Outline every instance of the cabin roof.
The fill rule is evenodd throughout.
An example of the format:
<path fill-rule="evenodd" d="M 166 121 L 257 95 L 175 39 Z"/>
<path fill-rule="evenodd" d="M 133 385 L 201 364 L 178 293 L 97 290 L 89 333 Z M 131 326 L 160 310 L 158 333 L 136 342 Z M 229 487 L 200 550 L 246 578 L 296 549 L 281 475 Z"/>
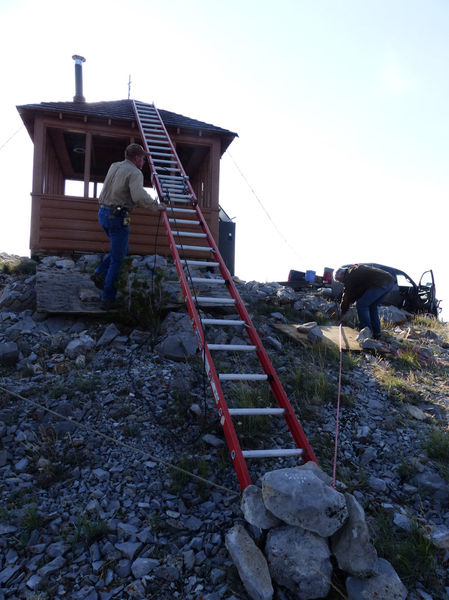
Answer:
<path fill-rule="evenodd" d="M 77 116 L 88 116 L 96 118 L 104 118 L 122 121 L 135 121 L 135 117 L 132 100 L 116 100 L 118 101 L 86 102 L 44 102 L 17 106 L 18 111 L 31 137 L 34 135 L 34 119 L 36 112 L 60 112 Z M 158 109 L 162 119 L 166 127 L 177 127 L 186 130 L 204 131 L 219 135 L 222 141 L 221 150 L 223 154 L 237 134 L 235 132 L 201 121 L 169 111 Z"/>

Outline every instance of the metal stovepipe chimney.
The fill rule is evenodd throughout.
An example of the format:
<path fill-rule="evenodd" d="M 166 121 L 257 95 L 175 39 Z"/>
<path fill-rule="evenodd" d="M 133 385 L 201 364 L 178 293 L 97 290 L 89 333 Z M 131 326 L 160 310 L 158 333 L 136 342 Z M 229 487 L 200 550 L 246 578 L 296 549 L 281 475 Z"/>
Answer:
<path fill-rule="evenodd" d="M 73 98 L 73 102 L 85 102 L 85 99 L 83 95 L 83 86 L 82 67 L 82 63 L 86 60 L 84 57 L 77 55 L 73 55 L 72 58 L 75 62 L 75 95 Z"/>

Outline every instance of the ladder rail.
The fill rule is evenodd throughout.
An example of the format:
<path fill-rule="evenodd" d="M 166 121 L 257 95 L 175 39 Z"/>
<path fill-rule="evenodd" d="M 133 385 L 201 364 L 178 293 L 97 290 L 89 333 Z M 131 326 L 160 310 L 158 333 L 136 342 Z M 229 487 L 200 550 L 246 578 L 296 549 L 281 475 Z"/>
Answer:
<path fill-rule="evenodd" d="M 206 239 L 209 245 L 212 249 L 218 262 L 218 268 L 225 282 L 231 297 L 234 298 L 236 310 L 242 320 L 248 323 L 247 334 L 252 344 L 257 347 L 256 353 L 263 370 L 268 376 L 268 382 L 279 405 L 285 409 L 284 418 L 296 445 L 304 450 L 304 457 L 305 461 L 311 460 L 318 464 L 318 461 L 296 416 L 293 408 L 290 402 L 264 347 L 247 311 L 243 303 L 233 280 L 227 268 L 222 259 L 217 245 L 211 234 L 210 230 L 201 213 L 199 206 L 195 205 L 195 210 L 199 221 L 204 231 L 207 235 Z"/>
<path fill-rule="evenodd" d="M 169 243 L 172 254 L 175 260 L 176 269 L 181 282 L 181 286 L 196 337 L 199 349 L 202 354 L 206 372 L 216 405 L 233 463 L 242 454 L 240 444 L 232 422 L 224 395 L 215 366 L 206 341 L 200 317 L 196 309 L 192 294 L 185 274 L 182 265 L 178 250 L 168 221 L 167 212 L 162 212 L 164 223 L 169 239 Z M 244 489 L 251 484 L 251 479 L 246 464 L 243 462 L 236 471 L 241 488 Z"/>
<path fill-rule="evenodd" d="M 183 266 L 196 262 L 181 259 L 178 249 L 198 248 L 175 243 L 175 235 L 179 238 L 178 224 L 186 223 L 184 219 L 169 218 L 170 208 L 172 217 L 179 208 L 173 206 L 171 202 L 177 202 L 176 196 L 181 197 L 190 196 L 190 204 L 196 217 L 189 224 L 201 228 L 208 246 L 217 262 L 212 264 L 217 267 L 240 319 L 244 322 L 246 332 L 264 373 L 262 377 L 267 380 L 284 418 L 295 444 L 301 451 L 305 462 L 310 461 L 318 462 L 290 403 L 230 274 L 222 258 L 217 245 L 199 207 L 195 193 L 159 113 L 154 105 L 142 107 L 140 116 L 138 105 L 133 99 L 133 106 L 139 130 L 147 152 L 152 181 L 161 202 L 170 204 L 161 213 L 163 222 L 168 238 L 170 251 L 174 260 L 181 287 L 198 345 L 203 357 L 206 372 L 233 463 L 242 490 L 252 483 L 245 460 L 245 455 L 249 457 L 253 451 L 242 451 L 231 417 L 220 381 L 228 379 L 235 379 L 234 375 L 228 377 L 217 373 L 194 298 Z M 164 140 L 168 147 L 163 148 L 171 153 L 172 160 L 167 161 L 152 157 L 150 150 L 155 136 Z M 167 169 L 158 166 L 162 161 L 176 165 L 176 169 Z M 173 170 L 180 172 L 175 176 L 166 173 Z M 149 133 L 147 125 L 150 120 L 152 129 Z M 208 261 L 197 261 L 201 264 L 208 265 Z M 170 223 L 176 224 L 173 232 Z"/>
<path fill-rule="evenodd" d="M 186 174 L 183 166 L 177 154 L 173 143 L 156 107 L 153 105 L 157 122 L 162 129 L 171 151 L 178 165 L 181 174 L 192 196 L 196 201 L 196 196 L 188 178 Z M 150 153 L 147 158 L 150 165 L 150 169 L 156 190 L 160 198 L 164 199 L 163 189 L 154 162 Z M 132 100 L 134 111 L 136 115 L 139 128 L 141 135 L 146 147 L 146 151 L 150 152 L 147 145 L 146 138 L 136 104 L 135 100 Z"/>

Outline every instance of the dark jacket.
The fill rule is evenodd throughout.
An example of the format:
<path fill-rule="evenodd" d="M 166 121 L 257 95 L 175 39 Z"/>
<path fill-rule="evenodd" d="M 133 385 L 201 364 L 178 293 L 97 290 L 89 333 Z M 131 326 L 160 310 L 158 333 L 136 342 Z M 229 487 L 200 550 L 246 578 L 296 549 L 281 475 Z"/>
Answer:
<path fill-rule="evenodd" d="M 346 313 L 350 305 L 357 300 L 369 289 L 384 287 L 394 282 L 394 278 L 390 273 L 378 268 L 361 264 L 349 267 L 346 272 L 344 280 L 344 289 L 341 301 L 341 311 L 343 316 Z"/>

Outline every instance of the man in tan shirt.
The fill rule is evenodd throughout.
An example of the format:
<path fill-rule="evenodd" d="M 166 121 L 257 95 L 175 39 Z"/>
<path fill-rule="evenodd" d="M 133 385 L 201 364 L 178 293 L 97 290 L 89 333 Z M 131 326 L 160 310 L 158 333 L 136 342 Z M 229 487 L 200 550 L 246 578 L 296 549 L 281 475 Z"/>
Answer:
<path fill-rule="evenodd" d="M 141 170 L 144 164 L 147 152 L 138 144 L 130 144 L 125 151 L 125 160 L 111 165 L 105 179 L 99 199 L 98 221 L 110 240 L 110 251 L 92 275 L 92 279 L 97 287 L 103 290 L 101 299 L 103 308 L 108 309 L 114 307 L 117 291 L 115 285 L 123 259 L 128 252 L 129 234 L 129 219 L 128 215 L 137 205 L 155 211 L 165 209 L 147 193 L 143 186 L 143 175 Z"/>

